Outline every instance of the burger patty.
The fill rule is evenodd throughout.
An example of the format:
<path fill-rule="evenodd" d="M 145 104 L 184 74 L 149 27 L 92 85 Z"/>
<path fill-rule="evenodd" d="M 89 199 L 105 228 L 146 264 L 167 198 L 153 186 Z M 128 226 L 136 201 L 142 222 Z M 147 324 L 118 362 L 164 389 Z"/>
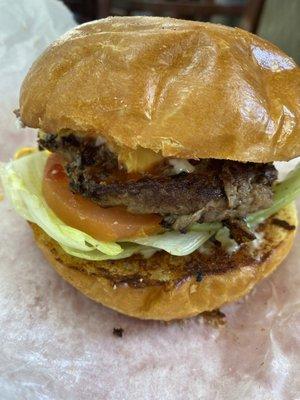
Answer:
<path fill-rule="evenodd" d="M 40 146 L 54 152 L 60 153 L 66 162 L 65 167 L 70 180 L 70 186 L 73 191 L 93 200 L 103 207 L 124 206 L 131 212 L 144 214 L 151 213 L 158 213 L 164 216 L 164 226 L 173 226 L 177 224 L 177 229 L 181 229 L 195 221 L 210 222 L 243 217 L 250 213 L 271 206 L 273 197 L 272 184 L 277 178 L 277 172 L 273 164 L 245 163 L 232 161 L 208 159 L 190 162 L 194 164 L 194 172 L 172 175 L 172 168 L 166 160 L 152 173 L 130 179 L 126 178 L 126 171 L 120 177 L 117 156 L 109 150 L 105 144 L 90 138 L 82 138 L 73 134 L 59 136 L 51 134 L 46 134 L 39 138 Z"/>

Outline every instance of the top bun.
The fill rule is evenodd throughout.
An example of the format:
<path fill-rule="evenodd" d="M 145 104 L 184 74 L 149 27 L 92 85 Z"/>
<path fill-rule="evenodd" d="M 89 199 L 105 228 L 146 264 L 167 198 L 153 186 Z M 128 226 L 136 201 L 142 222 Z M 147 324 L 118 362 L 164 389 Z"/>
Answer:
<path fill-rule="evenodd" d="M 133 149 L 141 147 L 160 152 L 164 157 L 229 159 L 238 161 L 267 162 L 290 159 L 300 155 L 300 71 L 294 61 L 272 44 L 243 30 L 213 24 L 156 17 L 111 17 L 76 27 L 47 48 L 32 66 L 23 83 L 20 96 L 20 116 L 25 125 L 54 133 L 68 129 L 88 135 L 102 135 L 111 143 Z"/>

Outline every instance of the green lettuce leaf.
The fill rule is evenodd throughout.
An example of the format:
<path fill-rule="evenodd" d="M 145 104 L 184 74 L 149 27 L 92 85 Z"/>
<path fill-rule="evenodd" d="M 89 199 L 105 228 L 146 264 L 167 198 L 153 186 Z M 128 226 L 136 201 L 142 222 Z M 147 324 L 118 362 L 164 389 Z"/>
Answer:
<path fill-rule="evenodd" d="M 71 227 L 63 223 L 53 212 L 47 205 L 42 194 L 42 185 L 43 173 L 48 154 L 45 152 L 37 152 L 5 164 L 1 164 L 0 171 L 0 175 L 6 195 L 18 213 L 27 220 L 35 223 L 39 226 L 51 237 L 59 243 L 63 247 L 72 249 L 80 254 L 80 252 L 91 252 L 95 250 L 110 256 L 115 256 L 119 254 L 123 251 L 122 247 L 117 243 L 103 242 L 96 240 L 87 234 Z"/>
<path fill-rule="evenodd" d="M 46 162 L 48 156 L 48 152 L 35 152 L 17 160 L 4 164 L 0 164 L 0 177 L 2 181 L 5 193 L 18 213 L 27 220 L 37 224 L 51 237 L 58 242 L 63 249 L 69 254 L 81 258 L 89 260 L 97 260 L 118 259 L 128 257 L 135 253 L 141 253 L 146 257 L 158 250 L 164 250 L 172 254 L 180 256 L 189 254 L 195 250 L 211 236 L 214 232 L 215 225 L 207 224 L 199 224 L 190 232 L 186 234 L 182 234 L 179 232 L 166 232 L 160 235 L 150 236 L 133 240 L 128 240 L 117 243 L 98 241 L 82 231 L 73 228 L 67 225 L 58 218 L 48 206 L 45 201 L 42 194 L 42 185 L 43 173 Z"/>
<path fill-rule="evenodd" d="M 187 255 L 191 253 L 197 249 L 212 236 L 215 231 L 208 230 L 204 232 L 196 232 L 190 231 L 184 234 L 177 231 L 168 231 L 164 233 L 135 239 L 131 239 L 131 242 L 141 244 L 139 245 L 148 246 L 159 250 L 163 250 L 173 255 L 178 256 L 183 256 Z"/>
<path fill-rule="evenodd" d="M 129 257 L 136 253 L 142 253 L 146 258 L 148 254 L 153 255 L 153 249 L 146 247 L 141 250 L 141 246 L 124 243 L 122 246 L 122 252 L 116 255 L 109 255 L 99 251 L 100 250 L 94 250 L 86 252 L 79 251 L 73 248 L 62 245 L 61 246 L 64 250 L 66 252 L 71 255 L 79 258 L 83 258 L 89 260 L 97 261 L 101 261 L 113 259 L 115 260 Z"/>
<path fill-rule="evenodd" d="M 160 234 L 134 239 L 125 240 L 117 243 L 98 241 L 82 231 L 72 228 L 61 221 L 46 204 L 42 194 L 42 183 L 44 167 L 48 156 L 48 152 L 37 152 L 5 164 L 0 164 L 0 176 L 6 195 L 18 213 L 27 220 L 37 224 L 51 237 L 58 242 L 65 251 L 73 256 L 89 260 L 102 260 L 126 258 L 136 253 L 141 253 L 146 257 L 152 255 L 154 251 L 163 250 L 175 256 L 185 256 L 195 251 L 213 235 L 219 232 L 219 236 L 226 239 L 226 232 L 222 230 L 222 226 L 220 222 L 193 224 L 187 233 L 183 234 L 176 231 L 170 231 Z M 274 214 L 282 208 L 292 202 L 300 193 L 300 165 L 289 174 L 285 180 L 274 186 L 274 203 L 271 207 L 248 216 L 247 221 L 250 226 L 254 226 Z"/>
<path fill-rule="evenodd" d="M 274 194 L 273 203 L 271 207 L 267 209 L 261 210 L 252 214 L 247 217 L 247 222 L 250 226 L 254 226 L 262 222 L 266 219 L 275 214 L 281 209 L 285 207 L 294 201 L 300 194 L 300 164 L 298 164 L 287 176 L 285 179 L 278 183 L 274 187 Z"/>

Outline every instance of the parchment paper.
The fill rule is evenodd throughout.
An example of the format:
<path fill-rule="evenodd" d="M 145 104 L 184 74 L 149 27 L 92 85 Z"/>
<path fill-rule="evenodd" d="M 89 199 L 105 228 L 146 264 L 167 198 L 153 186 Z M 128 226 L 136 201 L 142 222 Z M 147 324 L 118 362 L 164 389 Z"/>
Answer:
<path fill-rule="evenodd" d="M 3 201 L 0 207 L 0 400 L 25 399 L 81 399 L 204 399 L 211 400 L 259 399 L 293 400 L 300 399 L 300 321 L 299 314 L 300 252 L 298 235 L 292 252 L 279 270 L 269 279 L 259 284 L 247 298 L 224 308 L 227 324 L 216 329 L 200 318 L 167 324 L 134 320 L 111 311 L 89 300 L 59 278 L 43 258 L 33 241 L 31 232 L 25 221 L 18 217 L 7 202 Z M 0 8 L 0 160 L 8 160 L 16 148 L 33 143 L 35 135 L 28 129 L 17 130 L 12 110 L 17 107 L 19 85 L 33 59 L 56 37 L 74 25 L 71 15 L 63 5 L 54 0 L 8 1 L 1 0 Z M 123 339 L 112 335 L 113 328 L 124 328 Z"/>

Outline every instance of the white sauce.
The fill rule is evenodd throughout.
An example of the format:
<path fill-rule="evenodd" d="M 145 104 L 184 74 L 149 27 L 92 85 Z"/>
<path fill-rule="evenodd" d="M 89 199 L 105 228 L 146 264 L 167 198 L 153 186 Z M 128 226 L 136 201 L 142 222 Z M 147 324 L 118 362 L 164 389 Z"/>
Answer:
<path fill-rule="evenodd" d="M 173 166 L 174 174 L 179 174 L 183 172 L 191 173 L 195 171 L 195 167 L 188 161 L 183 159 L 171 159 L 170 158 L 169 163 Z"/>
<path fill-rule="evenodd" d="M 251 246 L 253 249 L 257 249 L 260 248 L 264 238 L 264 233 L 262 232 L 258 233 L 255 233 L 256 239 L 252 241 L 251 242 Z"/>
<path fill-rule="evenodd" d="M 230 230 L 226 227 L 222 227 L 224 228 L 219 229 L 215 236 L 216 240 L 218 240 L 221 244 L 223 249 L 230 255 L 236 252 L 240 247 L 238 243 L 235 240 L 230 238 Z"/>
<path fill-rule="evenodd" d="M 237 242 L 232 239 L 232 241 L 231 245 L 226 247 L 226 249 L 225 249 L 228 254 L 231 255 L 234 253 L 239 250 L 240 246 Z"/>

